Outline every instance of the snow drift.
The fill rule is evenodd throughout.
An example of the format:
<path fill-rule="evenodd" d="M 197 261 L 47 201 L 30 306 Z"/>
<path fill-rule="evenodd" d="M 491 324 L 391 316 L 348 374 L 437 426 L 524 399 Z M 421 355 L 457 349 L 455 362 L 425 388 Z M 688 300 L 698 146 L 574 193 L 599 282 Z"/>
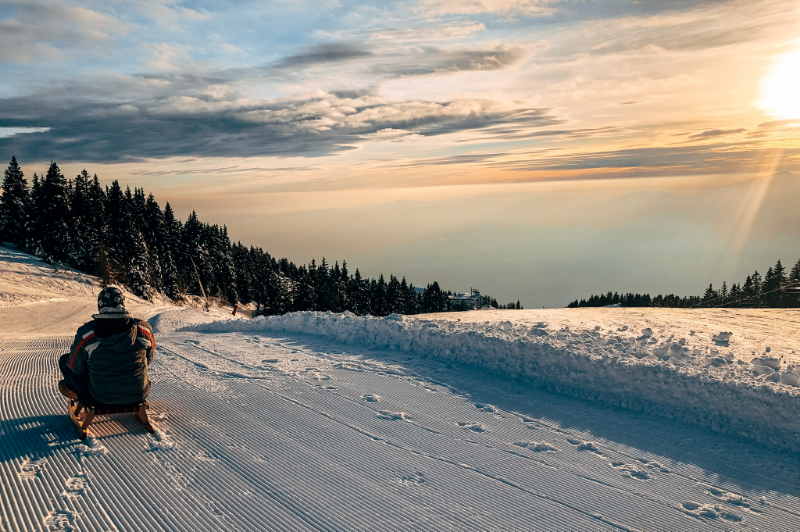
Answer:
<path fill-rule="evenodd" d="M 572 330 L 569 326 L 557 327 L 541 322 L 532 325 L 507 321 L 497 323 L 460 321 L 454 318 L 391 316 L 385 318 L 359 317 L 347 312 L 343 314 L 300 312 L 277 317 L 260 317 L 251 321 L 231 320 L 188 326 L 183 329 L 204 332 L 292 332 L 332 337 L 343 343 L 371 348 L 385 348 L 444 359 L 527 381 L 551 391 L 702 425 L 719 432 L 737 435 L 780 449 L 800 451 L 800 375 L 800 371 L 767 353 L 748 362 L 721 353 L 717 350 L 728 343 L 732 334 L 721 330 L 706 347 L 690 347 L 684 338 L 657 339 L 650 328 L 639 330 L 604 330 L 600 327 Z"/>

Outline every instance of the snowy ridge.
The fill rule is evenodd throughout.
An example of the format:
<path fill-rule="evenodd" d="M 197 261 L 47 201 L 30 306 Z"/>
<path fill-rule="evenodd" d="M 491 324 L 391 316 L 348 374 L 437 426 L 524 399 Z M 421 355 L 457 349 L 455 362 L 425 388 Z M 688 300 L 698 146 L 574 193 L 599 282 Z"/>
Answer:
<path fill-rule="evenodd" d="M 717 346 L 725 346 L 731 337 L 722 331 L 709 346 L 689 348 L 685 339 L 654 340 L 652 331 L 601 330 L 599 326 L 582 330 L 572 330 L 568 327 L 554 328 L 542 322 L 531 325 L 510 323 L 472 323 L 436 317 L 409 317 L 394 315 L 385 318 L 359 317 L 347 312 L 343 314 L 300 312 L 277 317 L 261 317 L 251 321 L 236 320 L 188 326 L 181 330 L 205 332 L 255 332 L 284 331 L 330 337 L 347 344 L 404 351 L 421 356 L 430 356 L 485 369 L 513 378 L 524 379 L 552 391 L 705 426 L 719 432 L 741 436 L 778 449 L 800 451 L 800 428 L 796 422 L 800 413 L 800 395 L 794 366 L 786 366 L 768 353 L 749 362 L 721 356 Z"/>

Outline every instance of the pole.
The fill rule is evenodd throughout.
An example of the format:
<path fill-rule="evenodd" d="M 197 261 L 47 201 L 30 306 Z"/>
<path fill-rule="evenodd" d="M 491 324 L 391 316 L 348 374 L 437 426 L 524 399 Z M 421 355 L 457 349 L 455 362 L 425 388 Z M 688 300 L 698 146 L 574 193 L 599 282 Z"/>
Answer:
<path fill-rule="evenodd" d="M 190 257 L 192 256 L 187 254 L 189 257 L 192 263 L 201 291 L 206 303 L 205 309 L 207 313 L 209 309 L 209 304 L 207 296 L 204 289 L 197 269 L 192 257 Z"/>

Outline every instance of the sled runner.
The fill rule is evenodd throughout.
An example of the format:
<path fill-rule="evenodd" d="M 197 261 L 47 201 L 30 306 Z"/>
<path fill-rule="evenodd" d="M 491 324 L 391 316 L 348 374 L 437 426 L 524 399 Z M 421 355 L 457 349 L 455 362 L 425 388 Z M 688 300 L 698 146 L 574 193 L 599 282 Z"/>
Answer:
<path fill-rule="evenodd" d="M 70 417 L 75 427 L 80 439 L 85 439 L 88 434 L 88 428 L 96 416 L 101 415 L 113 415 L 127 413 L 134 413 L 137 419 L 149 433 L 154 433 L 155 429 L 150 422 L 146 412 L 149 407 L 148 403 L 145 401 L 138 403 L 126 405 L 119 405 L 111 408 L 92 406 L 84 404 L 80 399 L 69 398 L 68 407 Z"/>

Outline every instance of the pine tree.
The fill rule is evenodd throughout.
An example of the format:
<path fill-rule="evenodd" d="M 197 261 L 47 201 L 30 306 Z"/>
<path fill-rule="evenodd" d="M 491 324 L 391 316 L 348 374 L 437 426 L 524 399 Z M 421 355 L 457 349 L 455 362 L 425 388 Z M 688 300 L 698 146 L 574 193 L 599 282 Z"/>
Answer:
<path fill-rule="evenodd" d="M 294 310 L 299 311 L 311 311 L 315 310 L 316 296 L 312 279 L 308 269 L 304 266 L 300 266 L 298 274 L 298 278 L 296 290 L 296 295 L 294 303 Z"/>
<path fill-rule="evenodd" d="M 441 289 L 438 282 L 434 281 L 433 283 L 428 285 L 423 296 L 423 308 L 425 313 L 446 312 L 450 310 L 450 304 L 449 299 L 445 293 Z M 497 307 L 496 302 L 494 306 Z"/>
<path fill-rule="evenodd" d="M 356 269 L 355 274 L 348 280 L 348 291 L 350 295 L 351 305 L 350 311 L 358 315 L 366 315 L 371 312 L 370 297 L 368 287 L 368 282 L 361 278 L 360 270 Z"/>
<path fill-rule="evenodd" d="M 383 275 L 381 273 L 377 282 L 371 285 L 372 290 L 372 316 L 385 316 L 389 315 L 389 307 L 387 297 L 387 286 Z"/>
<path fill-rule="evenodd" d="M 231 251 L 231 245 L 226 226 L 223 226 L 221 230 L 217 227 L 215 233 L 215 250 L 212 263 L 212 268 L 220 294 L 232 305 L 238 301 L 239 297 L 236 288 L 236 278 Z M 289 302 L 284 305 L 288 308 Z M 290 297 L 282 295 L 285 299 Z"/>
<path fill-rule="evenodd" d="M 106 193 L 105 248 L 107 256 L 112 282 L 127 283 L 127 273 L 130 269 L 132 261 L 133 245 L 133 239 L 131 233 L 127 202 L 125 200 L 125 195 L 116 179 Z"/>
<path fill-rule="evenodd" d="M 713 289 L 713 285 L 709 283 L 709 287 L 706 290 L 703 296 L 703 301 L 706 306 L 714 306 L 717 302 L 717 292 Z"/>
<path fill-rule="evenodd" d="M 148 274 L 149 283 L 153 290 L 160 292 L 164 292 L 163 281 L 163 268 L 164 260 L 162 256 L 164 253 L 164 215 L 152 194 L 150 194 L 145 201 L 142 214 L 141 229 L 149 255 L 149 260 L 148 265 L 149 269 Z"/>
<path fill-rule="evenodd" d="M 17 162 L 16 158 L 12 156 L 9 166 L 5 171 L 2 187 L 3 191 L 0 197 L 0 243 L 9 242 L 18 246 L 24 245 L 26 238 L 26 228 L 28 215 L 29 195 L 28 187 L 22 171 Z"/>
<path fill-rule="evenodd" d="M 153 295 L 152 289 L 150 283 L 149 256 L 145 240 L 141 232 L 136 228 L 131 228 L 131 239 L 133 244 L 131 261 L 127 273 L 127 284 L 132 293 L 146 300 L 152 299 Z"/>
<path fill-rule="evenodd" d="M 184 272 L 186 291 L 198 296 L 203 295 L 199 284 L 203 284 L 203 290 L 210 290 L 211 275 L 209 274 L 207 265 L 208 253 L 205 241 L 205 229 L 193 210 L 183 227 L 181 243 L 182 252 L 180 261 L 181 265 L 180 271 Z"/>
<path fill-rule="evenodd" d="M 41 257 L 50 262 L 65 262 L 69 257 L 70 243 L 72 234 L 69 227 L 70 213 L 69 185 L 56 163 L 52 162 L 44 179 L 41 186 L 41 207 L 39 221 L 41 228 Z"/>
<path fill-rule="evenodd" d="M 320 265 L 316 267 L 314 281 L 314 290 L 317 298 L 316 309 L 322 311 L 327 311 L 331 310 L 332 303 L 331 302 L 332 298 L 331 289 L 329 281 L 329 275 L 328 266 L 325 257 L 323 257 Z"/>
<path fill-rule="evenodd" d="M 80 270 L 90 272 L 96 270 L 100 243 L 102 242 L 102 228 L 104 208 L 101 187 L 99 191 L 100 197 L 97 197 L 99 184 L 92 181 L 89 177 L 88 173 L 85 169 L 74 179 L 71 197 L 70 216 L 70 224 L 72 231 L 70 243 L 70 262 Z"/>
<path fill-rule="evenodd" d="M 231 257 L 235 274 L 235 286 L 239 301 L 247 303 L 253 300 L 252 289 L 254 273 L 253 265 L 250 259 L 250 255 L 246 247 L 241 244 L 241 242 L 238 242 L 231 247 Z"/>
<path fill-rule="evenodd" d="M 394 275 L 390 274 L 390 279 L 387 285 L 387 313 L 391 314 L 396 313 L 403 313 L 403 294 L 401 291 L 401 285 Z"/>
<path fill-rule="evenodd" d="M 30 197 L 28 205 L 28 214 L 26 217 L 26 226 L 25 230 L 26 238 L 25 248 L 28 253 L 40 256 L 43 254 L 41 241 L 43 234 L 43 229 L 41 223 L 41 213 L 44 207 L 44 202 L 42 194 L 42 183 L 38 175 L 34 172 L 33 176 Z"/>
<path fill-rule="evenodd" d="M 181 237 L 181 223 L 175 218 L 174 213 L 169 203 L 167 203 L 164 208 L 162 233 L 163 237 L 162 250 L 160 255 L 161 263 L 162 289 L 165 295 L 171 299 L 176 301 L 181 299 L 181 285 L 177 267 L 176 256 L 179 252 L 179 248 Z"/>
<path fill-rule="evenodd" d="M 786 270 L 779 259 L 772 270 L 768 281 L 765 277 L 765 292 L 769 292 L 766 296 L 767 304 L 772 307 L 780 308 L 785 306 L 784 295 L 783 290 L 787 284 L 787 279 Z"/>

